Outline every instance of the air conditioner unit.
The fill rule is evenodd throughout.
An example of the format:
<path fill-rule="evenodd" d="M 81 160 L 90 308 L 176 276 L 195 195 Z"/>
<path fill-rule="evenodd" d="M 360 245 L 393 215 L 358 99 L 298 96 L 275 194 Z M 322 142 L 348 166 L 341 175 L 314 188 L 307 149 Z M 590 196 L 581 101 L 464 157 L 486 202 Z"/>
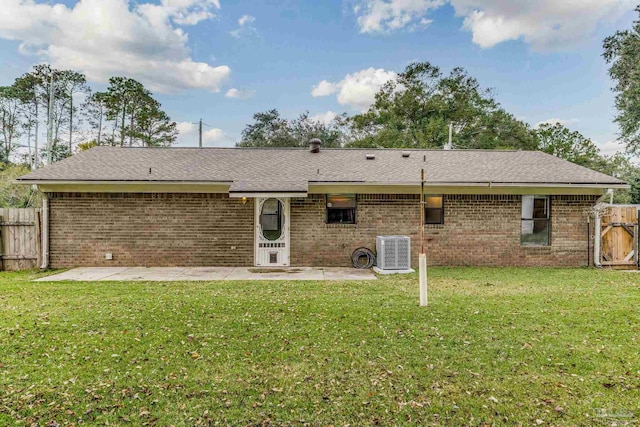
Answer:
<path fill-rule="evenodd" d="M 411 268 L 411 242 L 409 236 L 377 236 L 376 242 L 377 258 L 377 265 L 375 271 L 382 274 L 414 272 Z"/>

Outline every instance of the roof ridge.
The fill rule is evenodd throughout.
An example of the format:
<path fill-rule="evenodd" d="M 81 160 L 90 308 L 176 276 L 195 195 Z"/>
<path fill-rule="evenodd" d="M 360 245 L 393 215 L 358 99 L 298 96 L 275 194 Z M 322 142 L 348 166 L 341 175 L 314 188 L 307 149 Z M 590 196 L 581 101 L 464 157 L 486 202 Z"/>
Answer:
<path fill-rule="evenodd" d="M 540 150 L 499 149 L 452 149 L 448 150 L 433 148 L 389 148 L 385 147 L 377 148 L 345 147 L 323 147 L 320 151 L 396 151 L 433 152 L 511 152 L 519 153 L 534 152 L 544 152 Z M 299 151 L 307 151 L 308 147 L 197 147 L 193 146 L 185 147 L 142 147 L 120 146 L 111 146 L 104 145 L 93 147 L 94 148 L 123 149 L 148 150 L 239 150 L 247 151 L 250 150 L 262 150 L 266 151 L 271 150 L 278 151 L 282 150 Z"/>

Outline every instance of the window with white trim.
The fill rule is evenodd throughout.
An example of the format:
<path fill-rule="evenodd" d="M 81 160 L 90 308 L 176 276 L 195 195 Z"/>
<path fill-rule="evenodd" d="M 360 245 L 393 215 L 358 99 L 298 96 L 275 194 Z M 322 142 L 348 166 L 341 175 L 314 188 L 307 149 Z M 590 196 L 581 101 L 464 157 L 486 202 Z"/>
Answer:
<path fill-rule="evenodd" d="M 551 219 L 550 210 L 550 198 L 546 196 L 523 195 L 522 200 L 521 233 L 521 244 L 528 246 L 550 246 L 550 223 Z"/>
<path fill-rule="evenodd" d="M 357 203 L 355 194 L 328 194 L 326 197 L 326 224 L 356 224 Z"/>

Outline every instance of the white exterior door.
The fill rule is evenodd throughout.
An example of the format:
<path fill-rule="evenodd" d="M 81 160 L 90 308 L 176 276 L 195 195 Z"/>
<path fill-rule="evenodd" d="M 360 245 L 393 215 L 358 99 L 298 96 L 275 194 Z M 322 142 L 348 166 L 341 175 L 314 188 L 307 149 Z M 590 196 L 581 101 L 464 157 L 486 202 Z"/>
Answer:
<path fill-rule="evenodd" d="M 290 228 L 289 230 L 290 220 L 289 216 L 290 208 L 290 201 L 288 198 L 273 197 L 269 198 L 255 198 L 255 265 L 263 267 L 276 266 L 289 266 L 290 258 Z"/>

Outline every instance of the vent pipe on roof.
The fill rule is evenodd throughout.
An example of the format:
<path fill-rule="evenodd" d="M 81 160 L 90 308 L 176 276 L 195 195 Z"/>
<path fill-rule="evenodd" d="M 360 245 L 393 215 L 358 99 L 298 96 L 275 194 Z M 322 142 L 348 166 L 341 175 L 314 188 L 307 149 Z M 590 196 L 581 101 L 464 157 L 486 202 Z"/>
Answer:
<path fill-rule="evenodd" d="M 449 128 L 449 138 L 448 143 L 444 145 L 443 149 L 445 150 L 449 150 L 453 149 L 453 123 L 450 123 Z"/>
<path fill-rule="evenodd" d="M 309 140 L 308 145 L 309 143 L 309 149 L 311 153 L 318 153 L 320 150 L 321 144 L 321 140 L 317 138 L 312 138 L 314 139 Z"/>

